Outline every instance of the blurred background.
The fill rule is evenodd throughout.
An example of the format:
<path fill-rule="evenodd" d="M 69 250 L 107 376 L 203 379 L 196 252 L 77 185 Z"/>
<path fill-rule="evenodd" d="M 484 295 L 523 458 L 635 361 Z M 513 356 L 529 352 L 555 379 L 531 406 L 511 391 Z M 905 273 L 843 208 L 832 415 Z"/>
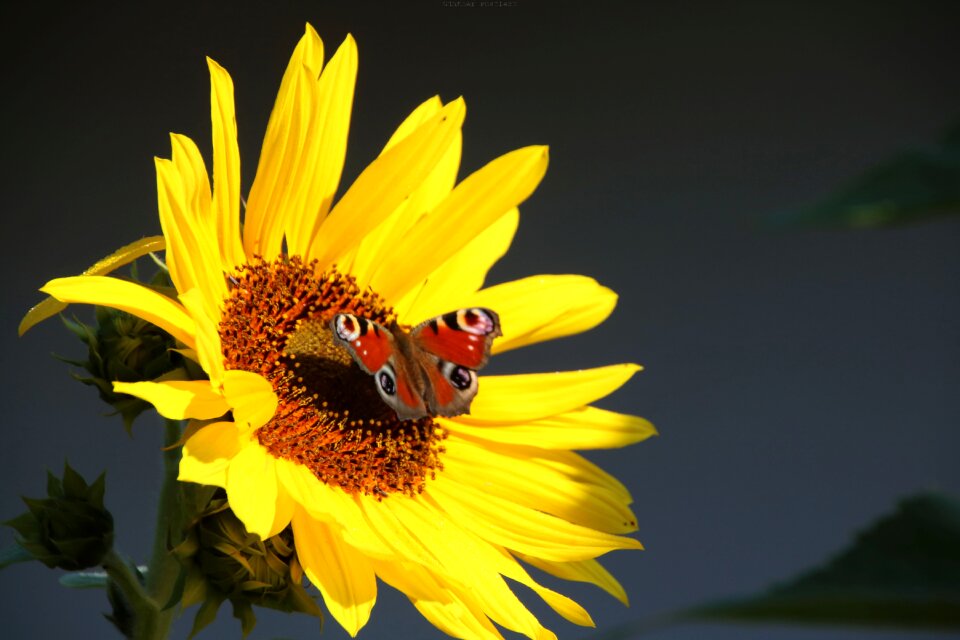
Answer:
<path fill-rule="evenodd" d="M 0 519 L 22 511 L 19 495 L 41 495 L 47 468 L 59 472 L 66 458 L 90 479 L 107 469 L 107 505 L 116 514 L 118 547 L 137 559 L 148 556 L 160 473 L 160 421 L 145 414 L 128 437 L 91 388 L 76 383 L 50 353 L 83 358 L 86 349 L 53 320 L 17 339 L 16 326 L 48 278 L 77 273 L 121 245 L 159 231 L 152 157 L 169 155 L 168 131 L 190 135 L 210 159 L 207 54 L 227 68 L 235 81 L 244 188 L 251 182 L 262 135 L 283 69 L 308 20 L 332 51 L 348 32 L 358 40 L 360 65 L 344 186 L 371 160 L 406 113 L 430 95 L 467 98 L 462 177 L 501 153 L 529 144 L 550 144 L 552 161 L 545 181 L 521 209 L 521 225 L 511 251 L 490 273 L 491 284 L 536 273 L 583 273 L 621 294 L 612 319 L 587 334 L 506 354 L 489 365 L 497 373 L 568 369 L 635 360 L 647 368 L 601 406 L 650 418 L 661 435 L 631 448 L 588 455 L 623 480 L 634 495 L 644 552 L 616 552 L 606 561 L 631 596 L 630 608 L 583 584 L 562 587 L 591 611 L 599 630 L 578 629 L 534 604 L 540 619 L 563 638 L 583 638 L 704 601 L 753 593 L 823 561 L 910 492 L 933 489 L 960 495 L 960 296 L 960 219 L 945 217 L 910 226 L 860 230 L 783 229 L 763 224 L 770 215 L 815 201 L 890 154 L 932 144 L 960 114 L 958 14 L 954 2 L 553 2 L 530 0 L 497 3 L 403 0 L 392 3 L 353 2 L 19 3 L 0 8 L 3 143 L 0 147 L 4 291 L 1 330 L 5 419 L 0 457 Z M 0 572 L 0 619 L 9 638 L 114 637 L 102 592 L 62 589 L 55 573 L 31 562 Z M 907 640 L 915 633 L 688 623 L 649 633 L 657 640 L 768 638 L 776 640 L 865 639 Z M 363 639 L 440 637 L 401 595 L 384 586 Z M 260 611 L 252 638 L 317 638 L 317 620 Z M 200 638 L 238 637 L 239 626 L 226 607 Z M 321 637 L 347 637 L 330 619 Z M 188 634 L 192 612 L 177 623 L 177 638 Z"/>

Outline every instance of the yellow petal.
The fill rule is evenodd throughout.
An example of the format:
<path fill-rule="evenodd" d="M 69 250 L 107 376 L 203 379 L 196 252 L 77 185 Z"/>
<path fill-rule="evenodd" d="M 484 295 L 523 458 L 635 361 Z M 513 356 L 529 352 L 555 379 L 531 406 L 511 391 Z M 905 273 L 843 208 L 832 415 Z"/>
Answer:
<path fill-rule="evenodd" d="M 403 508 L 399 501 L 386 500 L 382 501 L 364 500 L 361 505 L 369 523 L 369 527 L 385 540 L 382 544 L 387 546 L 391 553 L 388 557 L 397 557 L 429 567 L 435 572 L 455 576 L 467 569 L 458 558 L 452 565 L 448 556 L 446 562 L 442 547 L 434 544 L 434 540 L 426 535 L 423 528 L 419 526 L 422 522 L 411 511 L 415 507 Z"/>
<path fill-rule="evenodd" d="M 165 250 L 165 239 L 161 236 L 146 237 L 122 247 L 85 270 L 82 275 L 106 275 L 116 269 L 152 252 Z M 40 322 L 57 314 L 67 307 L 66 303 L 48 297 L 29 310 L 18 326 L 18 335 L 22 335 L 28 330 Z"/>
<path fill-rule="evenodd" d="M 288 252 L 292 255 L 304 255 L 329 210 L 341 177 L 346 150 L 358 61 L 356 44 L 352 36 L 348 35 L 320 76 L 312 106 L 313 111 L 303 153 L 294 183 L 298 188 L 297 198 L 291 206 L 291 212 L 286 218 L 286 233 Z"/>
<path fill-rule="evenodd" d="M 194 319 L 196 330 L 196 355 L 202 368 L 208 375 L 212 385 L 217 388 L 221 383 L 223 374 L 223 353 L 218 328 L 213 318 L 209 317 L 203 294 L 199 289 L 192 289 L 178 295 L 178 298 Z"/>
<path fill-rule="evenodd" d="M 388 507 L 409 530 L 438 556 L 445 581 L 454 581 L 475 595 L 480 608 L 496 623 L 532 638 L 550 637 L 550 632 L 544 629 L 505 583 L 498 571 L 498 567 L 488 561 L 493 551 L 488 542 L 474 535 L 471 519 L 461 520 L 454 514 L 445 512 L 442 506 L 431 502 L 432 497 L 421 494 L 418 498 L 388 501 Z M 470 530 L 463 529 L 459 523 L 468 523 Z M 431 488 L 435 485 L 435 481 L 430 484 Z"/>
<path fill-rule="evenodd" d="M 150 322 L 169 333 L 176 339 L 191 347 L 195 347 L 195 324 L 193 320 L 178 303 L 165 296 L 138 284 L 104 276 L 77 276 L 52 280 L 45 284 L 40 290 L 65 303 L 82 303 L 105 306 L 125 311 Z"/>
<path fill-rule="evenodd" d="M 615 549 L 642 549 L 642 545 L 634 539 L 609 534 L 571 523 L 538 510 L 522 506 L 511 500 L 489 495 L 473 487 L 454 481 L 444 473 L 429 485 L 429 493 L 451 517 L 461 522 L 469 522 L 473 533 L 492 543 L 518 552 L 558 561 L 582 560 L 595 557 Z"/>
<path fill-rule="evenodd" d="M 525 580 L 520 580 L 523 584 L 527 585 L 539 595 L 550 608 L 570 622 L 585 627 L 596 627 L 595 623 L 587 611 L 580 605 L 572 599 L 551 589 L 545 587 L 534 581 L 527 576 Z"/>
<path fill-rule="evenodd" d="M 457 420 L 465 424 L 514 424 L 538 419 L 569 411 L 591 403 L 608 395 L 621 386 L 642 367 L 632 364 L 622 364 L 583 370 L 564 372 L 481 377 L 479 381 L 479 392 L 473 402 L 470 415 L 459 416 Z"/>
<path fill-rule="evenodd" d="M 213 209 L 222 267 L 226 272 L 245 262 L 245 258 L 239 229 L 240 209 L 240 158 L 237 140 L 237 127 L 234 103 L 234 87 L 229 73 L 208 56 L 207 60 L 211 85 L 211 112 L 213 151 Z"/>
<path fill-rule="evenodd" d="M 412 290 L 395 306 L 400 323 L 412 324 L 465 306 L 478 306 L 468 302 L 470 296 L 482 286 L 488 271 L 498 259 L 504 255 L 510 246 L 519 222 L 519 213 L 517 209 L 513 209 L 491 225 L 429 275 L 421 287 Z M 494 343 L 495 348 L 500 340 Z"/>
<path fill-rule="evenodd" d="M 618 484 L 610 487 L 584 482 L 580 482 L 538 460 L 538 449 L 531 447 L 501 447 L 493 449 L 456 438 L 450 438 L 445 441 L 444 471 L 451 479 L 491 495 L 556 516 L 566 521 L 609 533 L 628 533 L 637 530 L 636 518 L 620 494 Z"/>
<path fill-rule="evenodd" d="M 504 549 L 487 544 L 475 547 L 481 554 L 475 558 L 477 562 L 493 568 L 499 573 L 530 588 L 542 598 L 549 606 L 566 619 L 581 626 L 595 626 L 590 616 L 583 607 L 571 599 L 541 585 L 533 579 L 511 554 Z"/>
<path fill-rule="evenodd" d="M 293 522 L 294 537 L 298 556 L 308 578 L 320 591 L 331 615 L 353 638 L 367 622 L 376 599 L 376 581 L 372 565 L 366 556 L 344 543 L 336 529 L 312 518 L 300 508 L 294 515 Z"/>
<path fill-rule="evenodd" d="M 254 439 L 241 443 L 240 451 L 234 456 L 227 471 L 226 482 L 227 497 L 231 508 L 249 532 L 254 533 L 264 540 L 274 533 L 278 512 L 278 483 L 274 460 Z"/>
<path fill-rule="evenodd" d="M 578 275 L 538 275 L 494 286 L 477 292 L 462 301 L 462 306 L 479 306 L 494 309 L 500 317 L 503 336 L 493 343 L 493 353 L 500 353 L 511 349 L 586 331 L 603 322 L 613 310 L 617 301 L 617 294 L 590 278 Z"/>
<path fill-rule="evenodd" d="M 580 450 L 623 447 L 643 440 L 657 433 L 653 425 L 643 418 L 588 406 L 536 420 L 514 425 L 472 425 L 463 423 L 457 418 L 443 421 L 444 427 L 454 433 L 498 443 L 518 445 L 531 445 L 546 449 L 565 450 Z"/>
<path fill-rule="evenodd" d="M 192 214 L 199 225 L 206 227 L 210 224 L 211 204 L 211 193 L 207 171 L 198 147 L 189 137 L 177 134 L 171 134 L 171 162 L 179 174 L 183 189 L 183 195 L 187 210 Z"/>
<path fill-rule="evenodd" d="M 180 420 L 190 418 L 201 420 L 213 419 L 224 415 L 230 408 L 225 399 L 213 389 L 207 380 L 194 381 L 134 382 L 130 383 L 113 382 L 113 390 L 118 393 L 123 393 L 137 397 L 153 405 L 161 415 L 167 418 Z"/>
<path fill-rule="evenodd" d="M 570 562 L 554 562 L 531 556 L 519 554 L 521 559 L 553 576 L 566 580 L 591 583 L 599 587 L 620 601 L 625 605 L 629 605 L 627 594 L 622 586 L 598 561 L 593 559 Z"/>
<path fill-rule="evenodd" d="M 270 260 L 280 252 L 283 235 L 283 199 L 289 196 L 292 175 L 296 172 L 308 128 L 316 87 L 316 79 L 320 73 L 323 61 L 323 43 L 313 28 L 307 23 L 305 33 L 294 50 L 282 80 L 275 104 L 270 116 L 254 181 L 248 198 L 243 233 L 244 247 L 248 258 L 258 254 Z"/>
<path fill-rule="evenodd" d="M 226 488 L 227 469 L 240 448 L 238 437 L 239 431 L 233 422 L 215 422 L 204 426 L 194 433 L 185 443 L 179 469 L 178 480 Z"/>
<path fill-rule="evenodd" d="M 572 451 L 540 449 L 535 453 L 540 463 L 557 470 L 567 477 L 574 481 L 599 486 L 614 493 L 619 500 L 626 504 L 632 503 L 632 498 L 629 491 L 620 481 L 597 465 L 591 462 L 578 453 Z"/>
<path fill-rule="evenodd" d="M 273 522 L 267 535 L 271 537 L 279 534 L 290 525 L 294 513 L 297 507 L 297 504 L 286 490 L 282 483 L 278 482 L 277 489 L 277 495 L 275 513 Z"/>
<path fill-rule="evenodd" d="M 232 410 L 235 421 L 245 428 L 258 428 L 264 425 L 273 417 L 278 405 L 278 400 L 270 382 L 261 376 L 251 372 L 236 370 L 230 370 L 223 373 L 223 388 L 224 394 Z"/>
<path fill-rule="evenodd" d="M 351 261 L 340 259 L 339 265 L 356 277 L 360 288 L 366 287 L 378 267 L 385 248 L 404 234 L 409 228 L 423 219 L 452 189 L 458 172 L 462 146 L 462 135 L 458 132 L 450 142 L 448 149 L 418 187 L 379 225 L 364 237 Z M 390 138 L 382 151 L 381 156 L 408 136 L 437 113 L 443 106 L 439 98 L 435 96 L 417 107 L 401 124 Z"/>
<path fill-rule="evenodd" d="M 467 590 L 452 588 L 423 567 L 412 563 L 376 562 L 375 567 L 376 574 L 386 583 L 407 595 L 424 617 L 442 631 L 453 637 L 477 639 L 502 640 L 502 636 Z"/>
<path fill-rule="evenodd" d="M 420 185 L 448 149 L 452 139 L 459 131 L 465 115 L 465 107 L 461 98 L 447 105 L 426 123 L 395 146 L 372 162 L 360 175 L 334 208 L 317 234 L 307 258 L 319 260 L 318 269 L 325 269 L 340 256 L 352 250 L 368 232 L 378 225 L 407 197 Z"/>
<path fill-rule="evenodd" d="M 544 175 L 548 162 L 547 147 L 533 146 L 510 152 L 494 160 L 462 181 L 430 214 L 429 224 L 416 225 L 403 237 L 389 247 L 389 253 L 383 257 L 378 271 L 371 284 L 378 293 L 388 300 L 398 300 L 480 233 L 530 196 Z"/>
<path fill-rule="evenodd" d="M 182 164 L 178 165 L 171 161 L 155 158 L 157 176 L 158 202 L 161 224 L 167 244 L 167 265 L 178 292 L 198 287 L 203 293 L 208 316 L 219 321 L 219 306 L 226 295 L 226 286 L 221 267 L 219 250 L 210 219 L 204 217 L 203 211 L 197 211 L 194 199 L 196 192 L 191 190 L 188 174 Z M 183 148 L 185 137 L 172 135 L 174 149 Z"/>
<path fill-rule="evenodd" d="M 339 525 L 346 542 L 371 557 L 390 557 L 391 553 L 381 538 L 372 531 L 360 508 L 357 498 L 336 487 L 331 487 L 319 481 L 315 475 L 304 466 L 279 458 L 276 463 L 278 479 L 293 500 L 298 504 L 314 519 Z"/>

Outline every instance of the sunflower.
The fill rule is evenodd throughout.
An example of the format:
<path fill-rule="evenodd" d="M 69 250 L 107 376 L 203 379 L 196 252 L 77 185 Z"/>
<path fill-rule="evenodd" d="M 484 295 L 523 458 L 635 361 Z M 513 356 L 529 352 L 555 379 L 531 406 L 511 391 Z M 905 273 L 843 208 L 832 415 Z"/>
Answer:
<path fill-rule="evenodd" d="M 234 514 L 264 540 L 291 526 L 299 560 L 333 617 L 353 636 L 366 624 L 376 599 L 377 579 L 402 591 L 431 623 L 450 635 L 467 638 L 501 638 L 495 624 L 534 638 L 554 638 L 515 595 L 504 578 L 526 585 L 563 617 L 581 626 L 594 624 L 582 606 L 533 580 L 525 564 L 562 578 L 593 583 L 626 603 L 624 589 L 595 559 L 610 550 L 642 548 L 635 539 L 621 535 L 636 530 L 630 495 L 621 483 L 571 450 L 621 447 L 655 433 L 648 421 L 590 406 L 625 383 L 640 367 L 626 364 L 566 372 L 482 377 L 470 413 L 454 417 L 424 416 L 403 421 L 379 398 L 372 380 L 331 337 L 330 318 L 343 312 L 402 330 L 454 309 L 484 307 L 499 313 L 504 336 L 493 342 L 493 354 L 594 328 L 612 312 L 617 296 L 587 276 L 542 275 L 482 288 L 487 269 L 507 250 L 518 224 L 518 205 L 532 193 L 547 169 L 547 148 L 534 145 L 504 154 L 458 183 L 464 100 L 427 99 L 404 120 L 379 154 L 334 204 L 343 166 L 357 66 L 356 44 L 349 35 L 325 66 L 322 40 L 308 24 L 282 79 L 249 197 L 242 202 L 232 78 L 209 58 L 213 133 L 212 186 L 200 152 L 188 137 L 172 134 L 172 158 L 156 160 L 161 237 L 133 243 L 80 276 L 52 280 L 41 289 L 61 303 L 88 303 L 120 309 L 156 324 L 183 344 L 182 352 L 201 366 L 208 379 L 115 383 L 115 390 L 146 400 L 167 418 L 189 420 L 178 479 L 224 488 Z M 177 297 L 102 273 L 162 246 Z M 51 311 L 52 302 L 26 319 L 21 331 Z"/>

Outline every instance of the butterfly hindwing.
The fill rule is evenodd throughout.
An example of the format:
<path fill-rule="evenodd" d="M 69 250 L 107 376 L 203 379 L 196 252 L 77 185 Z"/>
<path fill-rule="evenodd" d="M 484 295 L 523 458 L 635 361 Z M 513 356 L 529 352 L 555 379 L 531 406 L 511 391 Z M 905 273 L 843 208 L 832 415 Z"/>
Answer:
<path fill-rule="evenodd" d="M 426 370 L 429 382 L 426 391 L 426 403 L 433 415 L 446 416 L 454 416 L 469 413 L 470 405 L 478 390 L 477 376 L 475 371 L 461 365 L 433 358 L 434 366 Z"/>

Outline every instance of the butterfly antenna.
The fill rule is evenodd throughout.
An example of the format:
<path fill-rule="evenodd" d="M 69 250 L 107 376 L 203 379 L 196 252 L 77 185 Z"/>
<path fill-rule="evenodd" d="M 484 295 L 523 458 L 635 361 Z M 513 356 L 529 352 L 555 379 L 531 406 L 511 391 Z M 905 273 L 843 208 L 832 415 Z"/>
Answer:
<path fill-rule="evenodd" d="M 158 256 L 155 252 L 151 252 L 148 254 L 155 264 L 161 269 L 166 272 L 169 272 L 169 269 L 164 260 Z"/>

